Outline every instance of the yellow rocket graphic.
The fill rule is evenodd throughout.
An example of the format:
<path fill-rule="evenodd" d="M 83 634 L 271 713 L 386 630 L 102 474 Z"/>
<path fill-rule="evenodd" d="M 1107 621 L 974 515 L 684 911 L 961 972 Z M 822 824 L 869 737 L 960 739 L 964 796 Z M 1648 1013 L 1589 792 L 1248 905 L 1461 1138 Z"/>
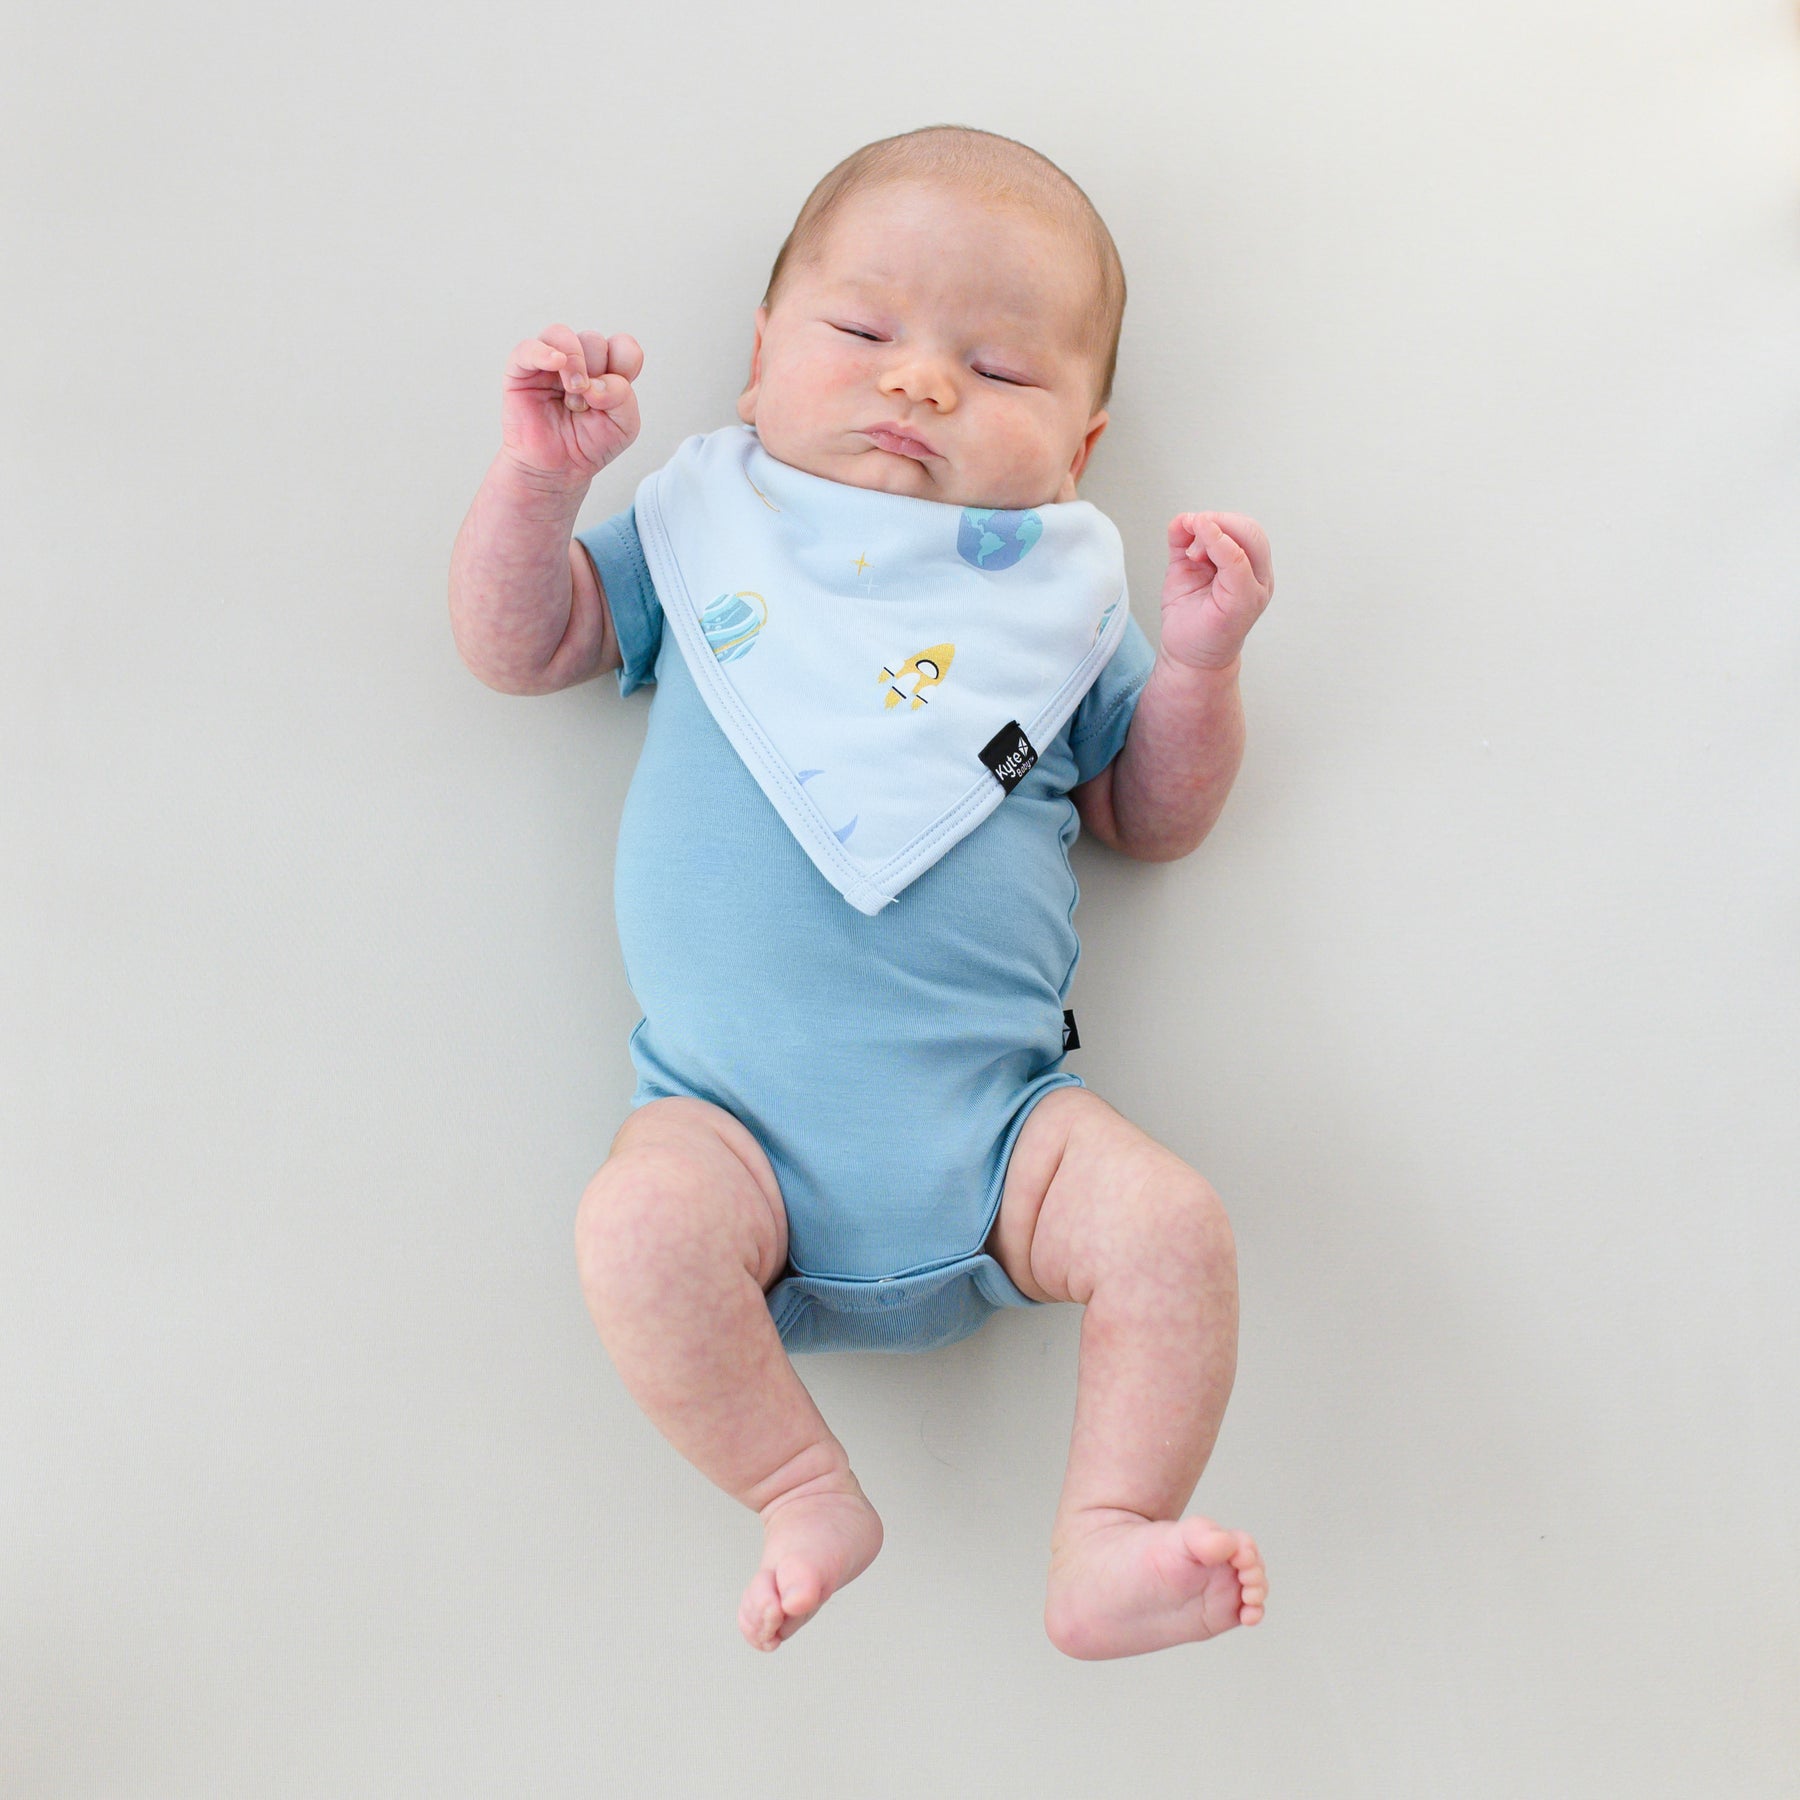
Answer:
<path fill-rule="evenodd" d="M 912 656 L 896 670 L 883 666 L 878 680 L 887 680 L 890 685 L 884 700 L 884 710 L 908 697 L 895 683 L 909 675 L 917 677 L 911 693 L 911 710 L 927 704 L 923 690 L 941 682 L 947 674 L 954 655 L 954 645 L 945 643 L 930 647 Z"/>

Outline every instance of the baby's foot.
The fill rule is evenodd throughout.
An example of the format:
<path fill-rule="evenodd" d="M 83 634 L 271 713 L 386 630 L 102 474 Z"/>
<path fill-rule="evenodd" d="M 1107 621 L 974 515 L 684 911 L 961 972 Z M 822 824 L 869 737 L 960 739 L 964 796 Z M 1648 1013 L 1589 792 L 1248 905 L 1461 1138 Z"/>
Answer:
<path fill-rule="evenodd" d="M 760 1568 L 743 1594 L 738 1621 L 747 1641 L 758 1650 L 773 1651 L 804 1624 L 830 1595 L 860 1574 L 871 1562 L 883 1543 L 882 1525 L 852 1472 L 845 1470 L 808 1483 L 764 1508 L 765 1540 Z"/>
<path fill-rule="evenodd" d="M 1214 1636 L 1237 1625 L 1253 1625 L 1263 1616 L 1268 1584 L 1259 1551 L 1249 1534 L 1222 1528 L 1199 1516 L 1164 1522 L 1116 1512 L 1053 1550 L 1045 1617 L 1046 1629 L 1056 1647 L 1074 1658 L 1099 1659 L 1128 1656 Z"/>

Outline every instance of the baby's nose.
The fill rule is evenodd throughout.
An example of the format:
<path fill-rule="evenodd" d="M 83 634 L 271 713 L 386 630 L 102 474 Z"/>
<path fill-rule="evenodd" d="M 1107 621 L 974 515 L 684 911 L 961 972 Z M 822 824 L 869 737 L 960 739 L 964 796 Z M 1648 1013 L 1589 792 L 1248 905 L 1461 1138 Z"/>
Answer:
<path fill-rule="evenodd" d="M 880 384 L 883 393 L 901 394 L 918 403 L 928 402 L 942 409 L 954 403 L 956 390 L 954 376 L 945 358 L 914 352 L 897 359 L 883 374 Z"/>

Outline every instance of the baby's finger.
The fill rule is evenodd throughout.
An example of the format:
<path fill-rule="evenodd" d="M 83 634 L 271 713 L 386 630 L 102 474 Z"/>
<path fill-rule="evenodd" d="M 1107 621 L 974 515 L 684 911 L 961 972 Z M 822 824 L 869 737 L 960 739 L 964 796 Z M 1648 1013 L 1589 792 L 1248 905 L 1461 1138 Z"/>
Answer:
<path fill-rule="evenodd" d="M 629 381 L 621 374 L 610 372 L 594 380 L 583 396 L 589 406 L 601 410 L 611 411 L 625 404 L 633 396 Z"/>
<path fill-rule="evenodd" d="M 591 379 L 584 378 L 578 387 L 565 391 L 563 396 L 565 405 L 572 411 L 593 410 L 611 412 L 625 405 L 634 396 L 630 384 L 620 375 L 609 374 Z"/>
<path fill-rule="evenodd" d="M 540 335 L 544 342 L 563 354 L 562 364 L 556 365 L 565 398 L 572 394 L 579 394 L 586 388 L 592 364 L 588 362 L 582 338 L 566 325 L 561 323 L 547 327 Z"/>
<path fill-rule="evenodd" d="M 573 329 L 564 323 L 558 322 L 544 327 L 539 334 L 541 340 L 566 354 L 572 354 L 580 350 L 580 341 Z"/>
<path fill-rule="evenodd" d="M 566 363 L 566 353 L 541 338 L 522 340 L 508 355 L 505 373 L 509 380 L 524 380 L 535 374 L 558 371 Z"/>
<path fill-rule="evenodd" d="M 1255 578 L 1255 572 L 1247 551 L 1224 527 L 1211 518 L 1203 520 L 1206 550 L 1221 571 L 1229 570 Z"/>
<path fill-rule="evenodd" d="M 584 373 L 596 379 L 607 370 L 607 338 L 605 333 L 596 331 L 583 331 L 578 335 L 585 361 Z"/>
<path fill-rule="evenodd" d="M 1272 586 L 1272 563 L 1268 538 L 1262 527 L 1253 519 L 1245 515 L 1218 513 L 1211 516 L 1219 521 L 1246 553 L 1259 582 L 1266 586 Z"/>
<path fill-rule="evenodd" d="M 1184 554 L 1190 565 L 1209 561 L 1209 547 L 1217 538 L 1216 515 L 1195 513 L 1181 514 L 1172 522 L 1169 531 L 1169 541 L 1172 554 Z"/>
<path fill-rule="evenodd" d="M 576 334 L 577 352 L 571 356 L 561 372 L 564 402 L 569 411 L 585 411 L 593 402 L 593 383 L 598 374 L 604 371 L 606 358 L 606 339 L 604 333 L 586 331 Z"/>
<path fill-rule="evenodd" d="M 1190 548 L 1197 536 L 1198 515 L 1184 512 L 1170 521 L 1167 534 L 1171 555 L 1183 553 Z"/>
<path fill-rule="evenodd" d="M 557 323 L 546 327 L 540 334 L 540 339 L 553 349 L 562 352 L 567 360 L 566 367 L 571 368 L 577 373 L 584 373 L 582 339 L 566 324 Z"/>
<path fill-rule="evenodd" d="M 643 364 L 643 351 L 637 341 L 628 334 L 616 334 L 608 340 L 608 357 L 604 366 L 608 372 L 618 374 L 628 381 L 634 381 L 641 372 Z"/>

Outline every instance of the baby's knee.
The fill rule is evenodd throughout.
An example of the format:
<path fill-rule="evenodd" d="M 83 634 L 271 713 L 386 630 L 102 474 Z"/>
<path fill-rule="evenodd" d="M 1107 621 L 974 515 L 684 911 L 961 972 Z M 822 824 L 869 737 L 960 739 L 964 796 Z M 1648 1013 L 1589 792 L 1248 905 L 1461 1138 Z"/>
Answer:
<path fill-rule="evenodd" d="M 1186 1284 L 1198 1281 L 1209 1287 L 1236 1285 L 1235 1239 L 1223 1203 L 1208 1181 L 1190 1166 L 1168 1153 L 1165 1161 L 1139 1191 L 1129 1232 L 1130 1257 L 1141 1269 Z"/>
<path fill-rule="evenodd" d="M 584 1287 L 591 1289 L 616 1273 L 641 1272 L 650 1261 L 682 1253 L 702 1227 L 695 1208 L 687 1202 L 685 1172 L 678 1164 L 656 1153 L 620 1152 L 611 1157 L 586 1186 L 578 1206 L 575 1225 L 576 1253 Z"/>

